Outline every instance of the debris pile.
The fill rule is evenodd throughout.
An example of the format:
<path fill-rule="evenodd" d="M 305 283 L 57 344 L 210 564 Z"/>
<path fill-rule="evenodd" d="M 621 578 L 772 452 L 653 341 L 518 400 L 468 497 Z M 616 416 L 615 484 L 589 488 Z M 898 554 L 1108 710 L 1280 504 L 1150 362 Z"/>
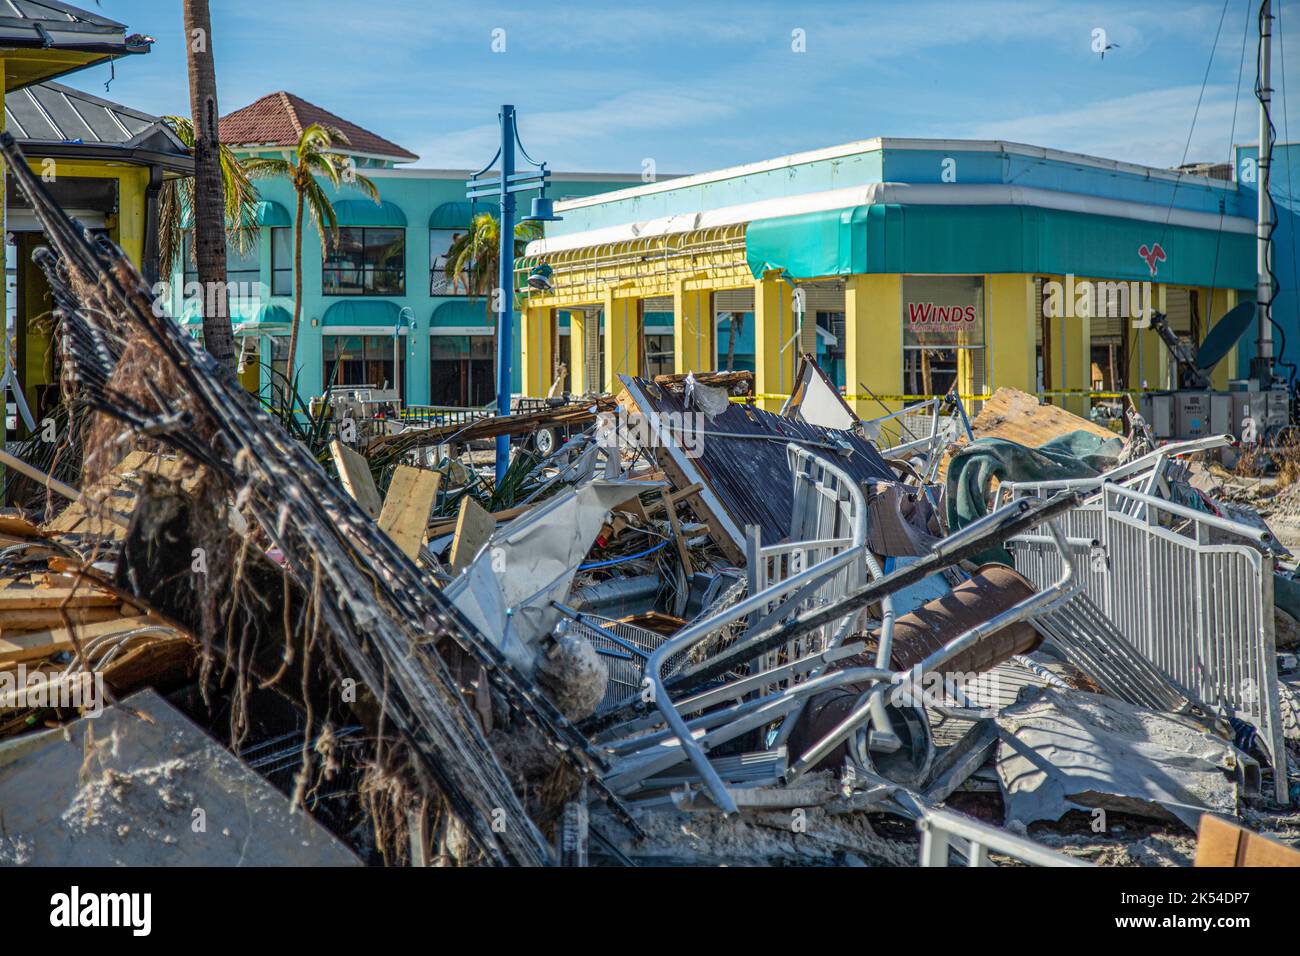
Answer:
<path fill-rule="evenodd" d="M 471 865 L 793 864 L 908 865 L 1150 862 L 1153 846 L 1230 819 L 1294 843 L 1293 708 L 1278 662 L 1275 594 L 1289 553 L 1256 515 L 1216 498 L 1198 458 L 1230 441 L 1227 435 L 1155 447 L 1001 391 L 972 422 L 954 394 L 863 422 L 809 357 L 781 414 L 756 408 L 747 372 L 624 378 L 617 396 L 559 400 L 517 415 L 410 423 L 349 439 L 322 402 L 281 417 L 259 404 L 151 302 L 146 284 L 116 247 L 83 231 L 56 208 L 7 135 L 2 151 L 50 240 L 38 259 L 53 289 L 68 422 L 60 443 L 76 474 L 6 453 L 5 463 L 44 493 L 37 509 L 0 516 L 0 679 L 22 667 L 26 680 L 0 694 L 0 788 L 7 811 L 0 860 L 16 863 L 235 863 Z M 485 443 L 513 436 L 511 464 L 498 481 Z M 1264 841 L 1251 852 L 1281 860 L 1286 850 Z"/>

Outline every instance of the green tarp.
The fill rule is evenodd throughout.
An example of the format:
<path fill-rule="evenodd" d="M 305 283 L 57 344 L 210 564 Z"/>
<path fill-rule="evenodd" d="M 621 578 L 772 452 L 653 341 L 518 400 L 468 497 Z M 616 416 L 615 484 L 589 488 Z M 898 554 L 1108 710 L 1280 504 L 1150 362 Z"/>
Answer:
<path fill-rule="evenodd" d="M 1038 448 L 1031 448 L 1003 438 L 982 438 L 968 444 L 950 458 L 946 483 L 946 504 L 949 529 L 955 531 L 986 515 L 993 481 L 1049 481 L 1094 477 L 1115 464 L 1123 443 L 1121 438 L 1106 439 L 1086 431 L 1076 431 L 1055 438 Z M 999 546 L 972 559 L 977 563 L 993 562 L 1012 564 L 1009 553 Z"/>

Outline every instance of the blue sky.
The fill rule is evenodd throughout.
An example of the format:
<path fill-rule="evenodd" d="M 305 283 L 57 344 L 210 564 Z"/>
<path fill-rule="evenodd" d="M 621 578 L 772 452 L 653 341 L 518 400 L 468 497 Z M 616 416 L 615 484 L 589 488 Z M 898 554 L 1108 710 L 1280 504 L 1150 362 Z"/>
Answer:
<path fill-rule="evenodd" d="M 1161 166 L 1177 165 L 1192 131 L 1189 161 L 1228 159 L 1230 143 L 1257 140 L 1253 84 L 1257 0 L 1230 0 L 1195 127 L 1191 125 L 1224 3 L 967 0 L 960 2 L 677 2 L 437 2 L 433 0 L 212 0 L 220 105 L 228 113 L 273 90 L 288 89 L 421 155 L 420 166 L 477 167 L 494 152 L 496 107 L 510 101 L 519 109 L 522 139 L 531 154 L 560 170 L 639 172 L 649 158 L 661 174 L 706 170 L 878 135 L 1005 139 Z M 152 54 L 120 62 L 109 91 L 107 66 L 71 76 L 68 83 L 152 113 L 188 112 L 180 0 L 102 0 L 100 11 L 157 40 Z M 1288 137 L 1280 101 L 1275 112 L 1279 139 L 1300 139 L 1300 0 L 1282 0 L 1283 69 L 1275 42 L 1274 86 L 1287 91 Z M 1117 46 L 1102 59 L 1090 50 L 1097 27 Z M 505 52 L 492 52 L 493 30 L 505 30 Z M 794 30 L 803 30 L 805 52 L 793 50 Z"/>

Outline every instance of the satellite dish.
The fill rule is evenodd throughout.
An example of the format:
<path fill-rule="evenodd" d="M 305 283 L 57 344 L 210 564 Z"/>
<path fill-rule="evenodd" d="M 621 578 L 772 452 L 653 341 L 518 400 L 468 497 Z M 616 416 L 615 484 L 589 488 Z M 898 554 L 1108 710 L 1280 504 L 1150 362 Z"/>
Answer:
<path fill-rule="evenodd" d="M 1195 365 L 1198 370 L 1205 372 L 1211 369 L 1224 358 L 1253 324 L 1256 316 L 1256 306 L 1253 300 L 1239 304 L 1223 316 L 1213 327 L 1203 341 L 1196 355 Z"/>

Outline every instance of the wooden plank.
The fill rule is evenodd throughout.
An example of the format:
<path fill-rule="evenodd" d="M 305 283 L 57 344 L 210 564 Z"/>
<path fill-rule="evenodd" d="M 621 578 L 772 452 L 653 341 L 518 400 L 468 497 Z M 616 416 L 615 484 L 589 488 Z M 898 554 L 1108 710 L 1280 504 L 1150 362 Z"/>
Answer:
<path fill-rule="evenodd" d="M 139 614 L 136 610 L 115 606 L 111 607 L 85 607 L 16 609 L 0 612 L 0 636 L 8 637 L 12 631 L 27 631 L 61 627 L 65 622 L 65 618 L 76 624 L 91 623 L 118 619 Z"/>
<path fill-rule="evenodd" d="M 139 617 L 117 617 L 112 619 L 78 626 L 73 630 L 61 627 L 26 633 L 6 634 L 0 637 L 0 663 L 11 663 L 44 658 L 66 651 L 71 652 L 75 650 L 75 640 L 83 644 L 91 639 L 113 634 L 124 633 L 147 623 Z"/>
<path fill-rule="evenodd" d="M 8 587 L 0 588 L 0 612 L 19 609 L 56 608 L 62 606 L 77 608 L 115 606 L 121 603 L 121 598 L 116 594 L 83 585 L 79 587 L 44 587 L 34 588 Z"/>
<path fill-rule="evenodd" d="M 661 489 L 661 500 L 666 509 L 677 551 L 685 574 L 688 579 L 694 574 L 694 570 L 686 543 L 683 537 L 675 506 L 667 489 Z"/>
<path fill-rule="evenodd" d="M 537 503 L 531 503 L 526 505 L 518 506 L 492 513 L 491 516 L 497 524 L 507 522 L 529 511 Z M 453 520 L 446 520 L 430 525 L 428 535 L 430 539 L 454 532 L 459 522 L 459 513 L 457 518 Z"/>
<path fill-rule="evenodd" d="M 0 534 L 7 537 L 28 539 L 39 536 L 39 527 L 32 522 L 16 512 L 11 510 L 0 513 Z"/>
<path fill-rule="evenodd" d="M 370 471 L 369 464 L 365 458 L 339 441 L 334 439 L 329 446 L 341 481 L 345 489 L 371 518 L 378 518 L 382 508 L 382 502 Z"/>
<path fill-rule="evenodd" d="M 415 559 L 424 540 L 434 502 L 441 480 L 441 473 L 400 464 L 395 470 L 378 519 L 378 525 L 408 557 Z"/>
<path fill-rule="evenodd" d="M 453 573 L 458 574 L 468 566 L 491 536 L 496 526 L 496 518 L 480 506 L 471 498 L 466 496 L 462 501 L 450 554 L 450 560 Z"/>
<path fill-rule="evenodd" d="M 1205 813 L 1200 819 L 1195 867 L 1300 867 L 1300 851 L 1247 830 L 1235 824 Z"/>

